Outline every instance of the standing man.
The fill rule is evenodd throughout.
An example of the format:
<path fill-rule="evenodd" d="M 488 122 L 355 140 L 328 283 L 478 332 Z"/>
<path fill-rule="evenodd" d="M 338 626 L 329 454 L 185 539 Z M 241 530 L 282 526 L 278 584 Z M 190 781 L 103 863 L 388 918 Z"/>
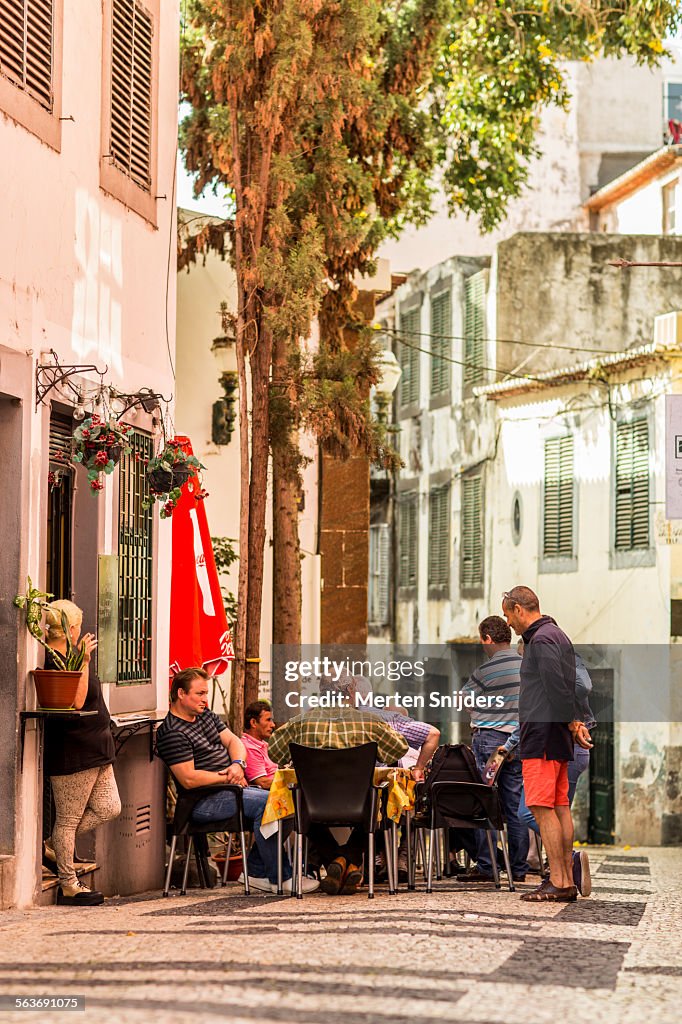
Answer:
<path fill-rule="evenodd" d="M 246 707 L 244 714 L 244 730 L 241 738 L 246 752 L 245 776 L 250 785 L 269 790 L 278 767 L 268 756 L 268 741 L 276 727 L 269 702 L 258 699 Z"/>
<path fill-rule="evenodd" d="M 519 697 L 521 657 L 511 646 L 511 629 L 502 617 L 491 614 L 479 624 L 479 636 L 488 661 L 473 672 L 464 689 L 478 696 L 502 699 L 503 708 L 471 709 L 471 725 L 473 734 L 472 747 L 479 771 L 483 774 L 486 763 L 493 754 L 500 752 L 505 758 L 496 778 L 501 803 L 507 822 L 511 868 L 514 882 L 524 882 L 528 866 L 528 830 L 519 819 L 519 808 L 523 787 L 522 766 L 518 755 L 519 733 Z M 476 868 L 458 877 L 458 881 L 464 883 L 493 881 L 493 870 L 485 832 L 476 830 L 477 862 Z"/>
<path fill-rule="evenodd" d="M 524 652 L 520 672 L 519 714 L 520 718 L 520 746 L 526 803 L 537 821 L 549 861 L 550 877 L 535 890 L 522 896 L 525 901 L 575 902 L 577 891 L 573 881 L 572 860 L 574 832 L 568 797 L 567 763 L 573 758 L 574 740 L 587 749 L 591 746 L 588 730 L 576 718 L 576 669 L 575 652 L 569 639 L 552 618 L 541 614 L 538 596 L 529 587 L 517 586 L 503 594 L 502 609 L 507 623 L 524 642 Z"/>

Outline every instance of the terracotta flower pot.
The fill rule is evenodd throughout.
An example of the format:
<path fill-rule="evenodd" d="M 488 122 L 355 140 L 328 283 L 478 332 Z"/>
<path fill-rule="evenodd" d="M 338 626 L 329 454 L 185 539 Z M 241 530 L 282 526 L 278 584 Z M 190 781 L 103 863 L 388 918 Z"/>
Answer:
<path fill-rule="evenodd" d="M 237 881 L 242 871 L 242 858 L 240 853 L 235 855 L 231 855 L 227 878 L 228 881 Z M 224 852 L 222 854 L 218 853 L 214 854 L 212 858 L 221 876 L 224 870 L 225 862 L 225 857 Z"/>
<path fill-rule="evenodd" d="M 34 678 L 39 708 L 54 710 L 67 710 L 72 709 L 82 672 L 36 669 L 32 673 Z"/>

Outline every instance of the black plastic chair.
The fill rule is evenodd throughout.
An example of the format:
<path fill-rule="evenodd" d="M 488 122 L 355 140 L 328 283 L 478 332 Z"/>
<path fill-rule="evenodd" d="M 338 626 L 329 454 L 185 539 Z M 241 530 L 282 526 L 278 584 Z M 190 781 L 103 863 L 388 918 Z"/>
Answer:
<path fill-rule="evenodd" d="M 180 895 L 186 895 L 191 852 L 194 845 L 198 876 L 202 888 L 210 888 L 207 834 L 218 832 L 240 833 L 245 894 L 250 895 L 248 878 L 246 832 L 243 810 L 243 794 L 242 787 L 230 784 L 184 789 L 173 776 L 177 792 L 177 799 L 173 821 L 170 855 L 163 893 L 164 897 L 168 896 L 178 837 L 185 836 L 188 841 L 182 885 Z M 199 824 L 191 820 L 192 814 L 197 803 L 205 797 L 223 791 L 234 793 L 236 804 L 235 814 L 223 820 Z M 229 851 L 222 883 L 225 884 L 229 855 Z"/>
<path fill-rule="evenodd" d="M 433 864 L 438 831 L 454 824 L 459 827 L 485 830 L 492 865 L 493 877 L 496 889 L 501 888 L 497 858 L 497 851 L 492 836 L 493 832 L 499 831 L 501 840 L 509 891 L 515 891 L 510 863 L 505 819 L 497 787 L 475 782 L 448 782 L 434 782 L 430 789 L 430 810 L 426 816 L 413 818 L 412 827 L 429 831 L 430 839 L 426 870 L 426 893 L 433 892 Z M 467 808 L 474 806 L 473 814 L 470 810 L 456 811 L 456 820 L 453 820 L 452 795 L 461 799 Z M 446 794 L 450 797 L 447 817 L 443 811 L 440 801 L 445 798 Z M 408 855 L 413 856 L 411 848 Z"/>
<path fill-rule="evenodd" d="M 302 899 L 303 840 L 312 824 L 322 824 L 331 827 L 345 827 L 362 826 L 369 837 L 368 864 L 369 899 L 374 898 L 374 835 L 377 828 L 377 809 L 378 789 L 374 784 L 373 779 L 377 756 L 377 744 L 373 742 L 345 749 L 309 747 L 290 742 L 289 748 L 297 779 L 294 791 L 295 813 L 294 877 L 296 881 L 296 898 Z"/>

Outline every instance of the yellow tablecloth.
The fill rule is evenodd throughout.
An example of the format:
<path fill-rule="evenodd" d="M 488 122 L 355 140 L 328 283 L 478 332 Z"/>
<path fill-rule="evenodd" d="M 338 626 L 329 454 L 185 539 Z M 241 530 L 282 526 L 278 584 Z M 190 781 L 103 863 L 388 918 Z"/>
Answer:
<path fill-rule="evenodd" d="M 404 811 L 413 809 L 415 783 L 408 769 L 382 767 L 374 770 L 374 784 L 388 781 L 387 815 L 391 820 L 398 822 Z M 262 818 L 262 826 L 275 825 L 278 821 L 294 815 L 294 807 L 293 792 L 287 787 L 296 782 L 296 774 L 293 768 L 278 769 L 273 779 L 265 809 Z"/>

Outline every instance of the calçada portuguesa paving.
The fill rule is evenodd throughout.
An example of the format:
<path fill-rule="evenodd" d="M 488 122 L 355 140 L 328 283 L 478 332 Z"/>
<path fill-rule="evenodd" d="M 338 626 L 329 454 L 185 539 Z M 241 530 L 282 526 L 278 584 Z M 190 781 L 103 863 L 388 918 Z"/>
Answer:
<path fill-rule="evenodd" d="M 259 896 L 246 898 L 238 885 L 161 900 L 160 895 L 108 900 L 102 908 L 76 910 L 54 907 L 8 912 L 0 917 L 0 995 L 85 996 L 86 1010 L 65 1018 L 79 1024 L 104 1021 L 108 1024 L 228 1020 L 235 1024 L 328 1024 L 430 1024 L 435 1021 L 492 1022 L 634 1024 L 682 1020 L 682 955 L 679 948 L 682 917 L 682 848 L 645 849 L 602 847 L 591 851 L 594 888 L 592 898 L 570 905 L 528 904 L 518 901 L 522 886 L 514 893 L 442 881 L 431 896 L 420 891 L 389 896 L 383 885 L 372 903 L 363 891 L 354 897 L 307 896 L 304 900 Z M 63 1021 L 64 1011 L 0 1011 L 0 1020 Z"/>

